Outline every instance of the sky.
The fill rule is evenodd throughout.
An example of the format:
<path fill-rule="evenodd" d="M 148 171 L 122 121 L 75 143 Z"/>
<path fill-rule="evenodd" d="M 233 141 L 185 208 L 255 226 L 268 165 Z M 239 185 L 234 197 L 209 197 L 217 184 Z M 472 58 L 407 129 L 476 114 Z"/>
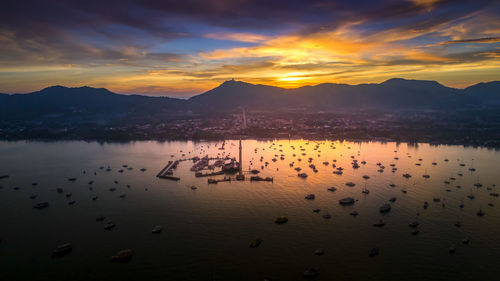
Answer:
<path fill-rule="evenodd" d="M 462 88 L 480 82 L 500 80 L 500 1 L 422 0 L 371 1 L 281 0 L 203 0 L 199 1 L 119 0 L 45 0 L 41 1 L 3 0 L 0 15 L 0 93 L 22 93 L 35 91 L 52 85 L 104 87 L 119 93 L 180 97 L 187 97 L 204 92 L 231 78 L 247 82 L 290 88 L 323 83 L 379 83 L 394 77 L 413 79 L 435 80 L 447 86 Z"/>

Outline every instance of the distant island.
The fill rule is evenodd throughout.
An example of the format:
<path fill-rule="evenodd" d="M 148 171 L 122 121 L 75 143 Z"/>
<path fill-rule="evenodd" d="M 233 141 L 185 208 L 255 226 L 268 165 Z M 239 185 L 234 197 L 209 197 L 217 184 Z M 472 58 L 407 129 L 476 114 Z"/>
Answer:
<path fill-rule="evenodd" d="M 481 83 L 462 89 L 446 87 L 434 81 L 412 80 L 393 78 L 379 84 L 367 84 L 353 85 L 329 83 L 290 89 L 248 83 L 230 80 L 209 91 L 186 100 L 174 98 L 116 94 L 106 89 L 89 87 L 71 88 L 55 86 L 27 94 L 0 94 L 0 140 L 37 139 L 49 140 L 68 139 L 110 141 L 148 140 L 258 138 L 294 138 L 401 141 L 500 147 L 500 81 Z"/>

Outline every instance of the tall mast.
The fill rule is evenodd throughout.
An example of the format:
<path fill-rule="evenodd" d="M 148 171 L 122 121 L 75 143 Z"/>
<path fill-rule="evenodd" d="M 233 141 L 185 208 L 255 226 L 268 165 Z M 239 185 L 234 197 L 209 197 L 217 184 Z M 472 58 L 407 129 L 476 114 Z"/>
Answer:
<path fill-rule="evenodd" d="M 242 142 L 240 138 L 239 143 L 239 175 L 242 175 Z"/>

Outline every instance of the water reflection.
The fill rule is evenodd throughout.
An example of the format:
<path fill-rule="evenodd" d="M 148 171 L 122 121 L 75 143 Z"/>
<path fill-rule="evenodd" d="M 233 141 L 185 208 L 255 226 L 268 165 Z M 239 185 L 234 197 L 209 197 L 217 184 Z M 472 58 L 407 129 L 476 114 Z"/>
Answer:
<path fill-rule="evenodd" d="M 79 142 L 0 142 L 0 175 L 10 175 L 0 181 L 0 212 L 4 214 L 0 231 L 0 268 L 10 280 L 116 280 L 125 278 L 175 280 L 263 280 L 266 276 L 278 280 L 301 280 L 303 270 L 316 267 L 319 271 L 318 280 L 419 280 L 432 278 L 438 274 L 442 280 L 490 279 L 500 273 L 498 269 L 476 270 L 500 258 L 498 198 L 489 194 L 497 192 L 499 151 L 449 146 L 414 145 L 389 143 L 320 142 L 303 140 L 286 140 L 274 141 L 244 140 L 242 154 L 244 171 L 259 170 L 262 177 L 273 177 L 274 182 L 252 182 L 248 180 L 207 184 L 207 178 L 196 178 L 190 169 L 193 161 L 182 161 L 174 172 L 180 181 L 159 180 L 155 175 L 171 160 L 205 156 L 238 157 L 238 141 L 226 141 L 223 151 L 220 142 L 139 142 L 122 144 L 103 144 Z M 134 249 L 133 261 L 125 264 L 113 264 L 108 260 L 120 250 Z M 71 241 L 73 251 L 59 260 L 50 257 L 54 247 Z M 46 201 L 51 204 L 47 209 L 33 210 L 33 204 Z M 355 199 L 355 204 L 343 206 L 338 201 L 349 196 Z M 290 221 L 276 226 L 275 219 L 285 215 Z M 161 234 L 155 236 L 150 232 L 157 224 L 162 226 Z M 104 224 L 111 221 L 116 225 L 111 231 L 104 230 Z M 373 258 L 367 257 L 373 248 L 379 248 L 379 255 Z M 263 239 L 257 248 L 248 245 L 256 238 Z M 383 204 L 390 204 L 390 211 L 380 212 Z M 418 222 L 418 234 L 408 225 Z M 298 166 L 307 178 L 298 177 Z M 342 166 L 342 175 L 332 173 Z M 314 200 L 304 199 L 309 194 L 314 194 Z M 480 209 L 485 213 L 483 217 L 476 215 Z M 101 214 L 105 221 L 95 221 Z M 353 168 L 356 159 L 360 168 Z M 384 227 L 375 227 L 382 220 Z M 314 254 L 319 248 L 323 255 Z"/>

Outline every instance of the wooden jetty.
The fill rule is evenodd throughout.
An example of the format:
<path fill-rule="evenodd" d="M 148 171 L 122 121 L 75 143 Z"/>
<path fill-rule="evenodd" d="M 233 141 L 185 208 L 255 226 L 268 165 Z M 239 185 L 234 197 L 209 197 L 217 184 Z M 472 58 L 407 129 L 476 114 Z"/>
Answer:
<path fill-rule="evenodd" d="M 179 162 L 178 160 L 174 161 L 169 161 L 165 167 L 157 174 L 157 177 L 163 179 L 176 180 L 180 180 L 180 178 L 178 177 L 173 176 L 173 174 L 172 170 L 176 168 Z"/>
<path fill-rule="evenodd" d="M 224 181 L 230 182 L 231 180 L 231 178 L 229 177 L 225 177 L 222 179 L 215 179 L 209 178 L 208 180 L 208 184 L 217 184 L 219 182 L 226 182 Z"/>
<path fill-rule="evenodd" d="M 250 180 L 253 181 L 262 181 L 273 182 L 273 177 L 268 177 L 264 178 L 259 176 L 251 176 Z"/>
<path fill-rule="evenodd" d="M 160 175 L 162 176 L 157 176 L 162 179 L 176 180 L 177 181 L 181 179 L 178 177 L 167 175 Z"/>
<path fill-rule="evenodd" d="M 204 173 L 200 172 L 196 172 L 195 175 L 197 177 L 206 177 L 210 176 L 223 175 L 224 173 L 224 171 L 216 171 L 218 172 Z"/>

